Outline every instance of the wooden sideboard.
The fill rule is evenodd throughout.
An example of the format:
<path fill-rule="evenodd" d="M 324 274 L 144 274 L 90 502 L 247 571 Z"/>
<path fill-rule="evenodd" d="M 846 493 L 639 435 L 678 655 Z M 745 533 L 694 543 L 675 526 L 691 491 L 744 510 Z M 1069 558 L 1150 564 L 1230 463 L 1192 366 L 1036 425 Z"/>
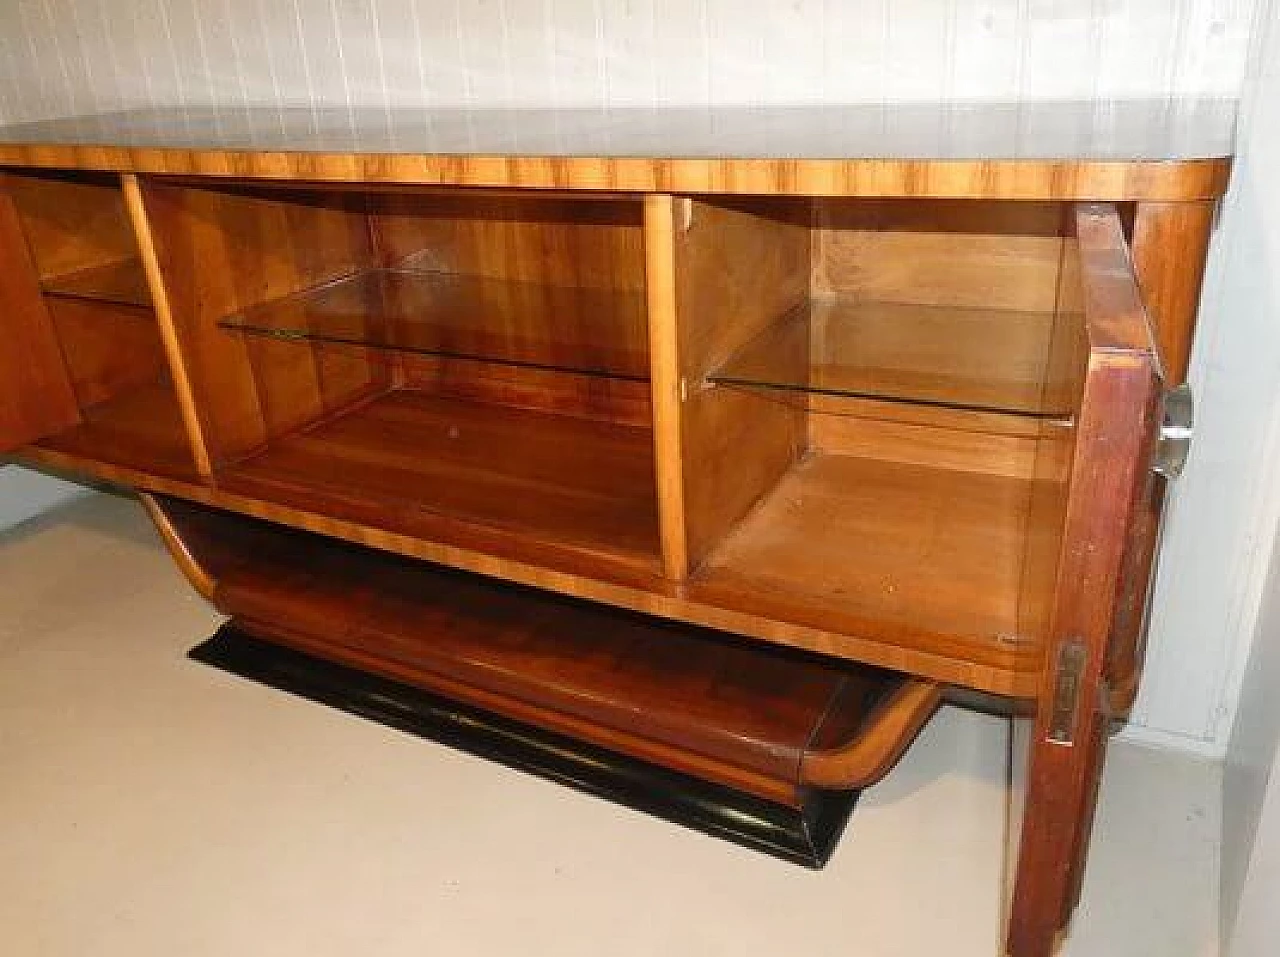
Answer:
<path fill-rule="evenodd" d="M 943 699 L 1033 720 L 1009 931 L 1012 957 L 1046 956 L 1076 903 L 1108 728 L 1131 707 L 1141 670 L 1146 599 L 1167 474 L 1176 469 L 1185 375 L 1210 228 L 1229 170 L 1231 107 L 1217 102 L 928 108 L 424 112 L 199 109 L 129 112 L 0 130 L 0 449 L 27 463 L 136 489 L 191 583 L 233 621 L 202 653 L 210 661 L 407 726 L 425 723 L 471 747 L 816 866 L 824 860 L 857 793 L 890 768 Z M 717 817 L 726 794 L 746 803 Z"/>

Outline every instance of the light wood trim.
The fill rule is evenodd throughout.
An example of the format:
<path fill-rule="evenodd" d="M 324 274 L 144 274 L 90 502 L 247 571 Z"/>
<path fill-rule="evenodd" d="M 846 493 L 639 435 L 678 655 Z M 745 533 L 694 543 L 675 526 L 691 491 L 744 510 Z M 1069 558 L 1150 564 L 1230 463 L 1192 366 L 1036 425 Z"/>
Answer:
<path fill-rule="evenodd" d="M 854 742 L 845 747 L 807 752 L 801 761 L 800 778 L 802 783 L 814 787 L 847 789 L 867 787 L 879 781 L 898 760 L 943 701 L 943 690 L 939 684 L 926 681 L 912 681 L 899 688 L 890 698 L 878 707 Z"/>
<path fill-rule="evenodd" d="M 174 561 L 198 593 L 209 602 L 214 602 L 218 581 L 200 564 L 174 525 L 169 515 L 156 501 L 154 495 L 145 492 L 139 494 L 138 498 L 159 532 L 162 540 Z"/>
<path fill-rule="evenodd" d="M 1190 356 L 1205 265 L 1216 206 L 1211 202 L 1156 203 L 1143 201 L 1137 206 L 1132 239 L 1133 263 L 1140 290 L 1156 331 L 1166 381 L 1172 385 L 1185 380 Z"/>
<path fill-rule="evenodd" d="M 684 580 L 689 571 L 684 494 L 682 423 L 682 405 L 675 270 L 675 201 L 670 195 L 651 195 L 644 198 L 644 234 L 655 467 L 664 569 L 668 579 Z"/>
<path fill-rule="evenodd" d="M 111 171 L 124 173 L 323 182 L 354 182 L 626 192 L 672 192 L 760 195 L 858 196 L 872 198 L 970 198 L 1040 200 L 1179 201 L 1214 199 L 1224 193 L 1231 160 L 1224 158 L 1178 161 L 1106 161 L 721 158 L 577 157 L 272 152 L 245 150 L 201 150 L 41 144 L 0 144 L 0 166 Z"/>
<path fill-rule="evenodd" d="M 123 175 L 122 184 L 127 209 L 133 228 L 151 296 L 157 324 L 165 351 L 181 414 L 197 469 L 202 476 L 210 476 L 213 471 L 212 461 L 196 403 L 191 381 L 182 351 L 156 249 L 154 238 L 137 178 L 132 175 Z"/>

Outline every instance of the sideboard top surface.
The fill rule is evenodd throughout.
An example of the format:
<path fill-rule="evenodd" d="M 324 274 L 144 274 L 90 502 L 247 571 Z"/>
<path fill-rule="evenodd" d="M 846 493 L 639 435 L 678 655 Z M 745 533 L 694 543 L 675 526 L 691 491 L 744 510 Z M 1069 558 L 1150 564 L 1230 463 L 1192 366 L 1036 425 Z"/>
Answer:
<path fill-rule="evenodd" d="M 1086 102 L 902 104 L 839 107 L 412 110 L 304 108 L 178 108 L 138 110 L 35 122 L 0 129 L 0 165 L 185 175 L 495 187 L 811 195 L 1169 200 L 1214 198 L 1223 192 L 1233 144 L 1236 104 L 1221 99 Z"/>

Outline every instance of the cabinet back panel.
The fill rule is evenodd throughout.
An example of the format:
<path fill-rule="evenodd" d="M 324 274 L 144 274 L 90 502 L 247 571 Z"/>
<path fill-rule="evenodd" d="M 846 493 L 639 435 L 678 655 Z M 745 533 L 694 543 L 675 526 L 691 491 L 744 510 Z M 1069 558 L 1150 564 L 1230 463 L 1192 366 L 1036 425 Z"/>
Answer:
<path fill-rule="evenodd" d="M 4 175 L 4 184 L 17 207 L 26 239 L 35 261 L 39 278 L 45 279 L 137 257 L 137 248 L 125 208 L 118 178 L 104 174 L 22 175 Z"/>
<path fill-rule="evenodd" d="M 645 285 L 642 208 L 637 200 L 478 194 L 380 193 L 370 194 L 371 227 L 382 264 L 512 282 L 510 309 L 495 301 L 491 310 L 467 317 L 467 340 L 496 344 L 511 339 L 524 363 L 573 366 L 575 336 L 581 339 L 587 358 L 603 347 L 613 354 L 636 356 L 636 361 L 620 371 L 647 379 L 648 332 L 643 310 L 631 310 L 622 296 L 616 308 L 597 313 L 582 309 L 574 289 L 613 290 L 642 295 Z M 625 420 L 635 421 L 637 390 L 630 384 L 583 381 L 583 377 L 495 367 L 478 362 L 413 360 L 417 384 L 450 395 L 469 396 L 533 408 L 612 417 L 621 411 Z M 538 320 L 557 330 L 555 338 L 517 325 L 532 300 L 542 303 Z M 530 345 L 545 337 L 543 352 Z"/>
<path fill-rule="evenodd" d="M 554 199 L 482 195 L 374 194 L 369 197 L 373 226 L 384 264 L 391 265 L 414 256 L 420 268 L 505 280 L 638 291 L 644 290 L 644 259 L 641 204 L 634 200 Z"/>
<path fill-rule="evenodd" d="M 868 301 L 1027 311 L 1052 311 L 1055 304 L 1065 213 L 1058 204 L 936 201 L 915 203 L 887 201 L 856 202 L 818 201 L 815 207 L 814 291 L 845 294 Z"/>
<path fill-rule="evenodd" d="M 78 403 L 84 410 L 132 389 L 167 380 L 169 372 L 153 314 L 148 310 L 80 300 L 59 300 L 48 298 L 47 302 Z"/>
<path fill-rule="evenodd" d="M 404 385 L 441 396 L 470 399 L 500 405 L 579 416 L 646 428 L 652 428 L 652 405 L 649 383 L 625 379 L 575 374 L 558 370 L 544 370 L 424 356 L 405 356 L 398 360 Z"/>

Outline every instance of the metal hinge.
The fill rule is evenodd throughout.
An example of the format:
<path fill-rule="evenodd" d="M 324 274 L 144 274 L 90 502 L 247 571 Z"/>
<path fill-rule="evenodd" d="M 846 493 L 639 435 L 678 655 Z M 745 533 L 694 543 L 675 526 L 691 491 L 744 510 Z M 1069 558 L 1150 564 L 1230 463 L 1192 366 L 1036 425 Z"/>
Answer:
<path fill-rule="evenodd" d="M 1059 650 L 1055 676 L 1051 718 L 1049 726 L 1048 739 L 1051 743 L 1069 746 L 1074 743 L 1075 731 L 1080 704 L 1081 685 L 1087 658 L 1087 650 L 1083 640 L 1076 638 L 1064 641 Z"/>

